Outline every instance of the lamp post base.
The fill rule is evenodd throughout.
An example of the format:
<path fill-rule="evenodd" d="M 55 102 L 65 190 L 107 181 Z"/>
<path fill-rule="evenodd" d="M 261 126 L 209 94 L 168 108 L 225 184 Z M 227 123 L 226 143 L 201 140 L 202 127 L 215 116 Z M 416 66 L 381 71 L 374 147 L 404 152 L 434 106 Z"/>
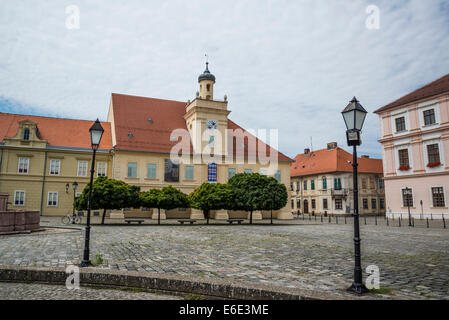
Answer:
<path fill-rule="evenodd" d="M 82 267 L 88 267 L 92 266 L 92 264 L 90 260 L 83 260 L 79 266 Z"/>
<path fill-rule="evenodd" d="M 347 290 L 347 291 L 359 294 L 369 293 L 369 289 L 363 284 L 359 284 L 353 283 Z"/>

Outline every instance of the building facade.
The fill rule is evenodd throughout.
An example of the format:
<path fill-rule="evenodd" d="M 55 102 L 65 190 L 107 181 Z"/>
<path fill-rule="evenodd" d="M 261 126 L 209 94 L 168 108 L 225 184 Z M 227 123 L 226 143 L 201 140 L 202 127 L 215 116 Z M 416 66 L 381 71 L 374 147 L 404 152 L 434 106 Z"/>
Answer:
<path fill-rule="evenodd" d="M 82 191 L 89 182 L 92 151 L 90 144 L 89 129 L 93 122 L 89 121 L 19 115 L 0 113 L 0 135 L 2 139 L 0 145 L 0 192 L 9 194 L 9 207 L 16 210 L 39 210 L 42 215 L 63 215 L 72 214 L 74 196 Z M 105 133 L 97 154 L 96 171 L 95 176 L 110 176 L 112 172 L 111 144 L 109 123 L 102 123 Z M 72 186 L 75 181 L 78 185 L 76 192 Z"/>
<path fill-rule="evenodd" d="M 382 145 L 385 181 L 387 214 L 401 213 L 407 215 L 410 208 L 411 215 L 417 217 L 425 217 L 442 218 L 442 214 L 449 213 L 448 206 L 449 172 L 449 74 L 375 111 L 379 116 L 381 136 L 379 141 Z"/>
<path fill-rule="evenodd" d="M 227 97 L 222 100 L 215 99 L 213 94 L 215 78 L 207 68 L 198 78 L 199 90 L 192 101 L 183 102 L 112 93 L 107 121 L 102 124 L 106 129 L 98 155 L 98 164 L 103 163 L 101 169 L 108 177 L 141 187 L 141 191 L 172 185 L 187 194 L 203 183 L 226 183 L 236 173 L 253 172 L 272 176 L 288 187 L 290 183 L 290 158 L 272 148 L 228 118 L 229 113 Z M 40 209 L 44 215 L 65 215 L 72 210 L 73 197 L 72 183 L 77 180 L 80 193 L 88 181 L 91 154 L 89 132 L 84 123 L 93 124 L 89 121 L 69 120 L 66 125 L 53 126 L 61 119 L 0 114 L 5 127 L 18 125 L 18 129 L 13 128 L 0 134 L 3 159 L 0 169 L 0 192 L 7 192 L 20 200 L 12 205 L 32 209 Z M 162 218 L 203 218 L 202 211 L 186 208 L 179 208 L 162 213 Z M 126 208 L 112 214 L 123 217 L 156 217 L 151 208 Z M 216 219 L 247 218 L 249 212 L 219 210 L 211 213 L 211 217 Z M 279 219 L 291 219 L 290 198 L 286 207 L 273 213 Z M 61 137 L 70 135 L 63 133 L 72 127 L 84 133 L 71 138 L 69 143 Z M 269 218 L 270 212 L 253 212 L 253 219 Z M 33 191 L 27 190 L 24 197 L 21 192 L 34 178 Z M 23 127 L 37 123 L 38 130 L 32 126 L 25 134 Z M 58 174 L 47 173 L 55 167 L 59 168 Z M 21 171 L 23 166 L 31 168 L 25 174 Z M 18 124 L 19 118 L 28 124 Z M 31 136 L 25 141 L 24 137 L 31 132 Z M 83 123 L 83 128 L 77 127 L 78 122 Z M 51 119 L 43 124 L 42 119 Z M 32 134 L 39 131 L 39 137 Z M 53 197 L 57 198 L 55 206 Z"/>
<path fill-rule="evenodd" d="M 303 154 L 297 155 L 290 167 L 291 181 L 291 204 L 293 213 L 299 214 L 322 215 L 336 215 L 353 214 L 353 178 L 351 162 L 353 155 L 338 147 L 334 141 L 328 144 L 327 148 L 315 151 L 305 150 Z M 365 155 L 358 159 L 359 211 L 360 215 L 380 215 L 385 214 L 385 197 L 382 170 L 382 159 L 371 159 Z"/>

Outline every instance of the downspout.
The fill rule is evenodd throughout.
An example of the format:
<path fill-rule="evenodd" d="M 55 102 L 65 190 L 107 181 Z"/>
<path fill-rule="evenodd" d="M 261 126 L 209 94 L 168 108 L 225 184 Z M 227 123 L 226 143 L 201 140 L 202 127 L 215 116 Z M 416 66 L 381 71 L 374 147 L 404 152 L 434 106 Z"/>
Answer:
<path fill-rule="evenodd" d="M 3 153 L 4 149 L 2 148 L 1 147 L 0 162 L 0 175 L 1 177 L 2 167 Z M 0 181 L 1 183 L 1 179 Z"/>
<path fill-rule="evenodd" d="M 40 210 L 40 214 L 42 217 L 43 211 L 44 192 L 45 180 L 46 175 L 47 157 L 47 151 L 45 151 L 44 158 L 44 165 L 42 181 L 41 199 Z"/>

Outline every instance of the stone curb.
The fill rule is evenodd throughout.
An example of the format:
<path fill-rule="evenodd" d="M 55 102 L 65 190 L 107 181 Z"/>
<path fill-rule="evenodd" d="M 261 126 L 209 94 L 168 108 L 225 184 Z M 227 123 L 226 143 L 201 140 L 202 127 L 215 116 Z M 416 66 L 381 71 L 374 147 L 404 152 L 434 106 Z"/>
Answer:
<path fill-rule="evenodd" d="M 220 279 L 200 279 L 189 276 L 164 275 L 145 272 L 118 271 L 104 270 L 92 268 L 81 268 L 80 273 L 80 282 L 81 286 L 85 285 L 105 287 L 119 287 L 138 288 L 149 291 L 160 291 L 177 294 L 193 294 L 213 298 L 245 300 L 339 300 L 352 298 L 324 293 L 293 288 L 284 288 L 271 286 L 238 284 Z M 18 267 L 0 266 L 0 281 L 21 282 L 34 282 L 64 285 L 68 275 L 63 267 Z M 354 295 L 353 299 L 358 299 Z"/>

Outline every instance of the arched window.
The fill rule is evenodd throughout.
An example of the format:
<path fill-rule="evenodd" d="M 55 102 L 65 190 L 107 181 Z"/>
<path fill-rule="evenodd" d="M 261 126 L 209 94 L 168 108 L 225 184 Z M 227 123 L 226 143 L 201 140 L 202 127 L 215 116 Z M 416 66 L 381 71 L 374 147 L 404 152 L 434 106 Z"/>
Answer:
<path fill-rule="evenodd" d="M 24 128 L 23 136 L 23 140 L 29 140 L 30 136 L 30 131 L 27 127 L 25 130 Z"/>

